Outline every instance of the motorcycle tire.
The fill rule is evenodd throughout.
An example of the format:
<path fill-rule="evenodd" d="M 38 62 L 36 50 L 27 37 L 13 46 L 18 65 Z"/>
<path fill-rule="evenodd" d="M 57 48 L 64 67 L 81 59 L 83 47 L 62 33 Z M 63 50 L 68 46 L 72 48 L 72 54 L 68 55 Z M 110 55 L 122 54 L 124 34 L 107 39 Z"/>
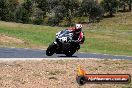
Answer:
<path fill-rule="evenodd" d="M 46 51 L 46 55 L 48 56 L 52 56 L 55 52 L 56 46 L 53 42 L 51 45 L 50 44 Z"/>

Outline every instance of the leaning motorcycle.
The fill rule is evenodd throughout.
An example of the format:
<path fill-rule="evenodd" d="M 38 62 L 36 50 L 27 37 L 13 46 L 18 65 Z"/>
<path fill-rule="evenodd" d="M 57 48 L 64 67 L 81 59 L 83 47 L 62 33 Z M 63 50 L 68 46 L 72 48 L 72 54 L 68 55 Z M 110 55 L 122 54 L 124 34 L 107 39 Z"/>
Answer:
<path fill-rule="evenodd" d="M 72 40 L 73 36 L 73 33 L 68 30 L 63 30 L 61 31 L 57 33 L 56 32 L 56 37 L 55 42 L 54 42 L 51 44 L 49 46 L 46 51 L 46 55 L 48 56 L 52 56 L 54 53 L 59 54 L 64 54 L 69 57 L 71 57 L 76 51 L 80 49 L 80 47 L 79 43 L 73 42 L 72 43 L 73 38 Z"/>

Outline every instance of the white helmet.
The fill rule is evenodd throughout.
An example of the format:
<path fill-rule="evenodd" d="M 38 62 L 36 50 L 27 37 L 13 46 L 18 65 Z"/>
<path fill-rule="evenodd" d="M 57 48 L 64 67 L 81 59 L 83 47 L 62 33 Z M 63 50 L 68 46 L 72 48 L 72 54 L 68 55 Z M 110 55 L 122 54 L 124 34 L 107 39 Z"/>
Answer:
<path fill-rule="evenodd" d="M 82 25 L 80 24 L 76 24 L 75 27 L 77 29 L 82 29 Z"/>
<path fill-rule="evenodd" d="M 82 25 L 80 24 L 76 24 L 75 27 L 75 33 L 77 33 L 77 34 L 81 32 L 82 30 Z"/>

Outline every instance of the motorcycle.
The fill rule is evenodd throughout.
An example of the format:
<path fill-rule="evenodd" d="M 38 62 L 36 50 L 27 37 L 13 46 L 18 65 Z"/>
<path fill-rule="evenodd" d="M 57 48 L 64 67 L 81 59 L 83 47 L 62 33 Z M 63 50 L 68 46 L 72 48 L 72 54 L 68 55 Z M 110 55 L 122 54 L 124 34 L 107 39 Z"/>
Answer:
<path fill-rule="evenodd" d="M 80 49 L 80 47 L 79 43 L 73 42 L 72 43 L 73 38 L 72 40 L 73 34 L 71 31 L 67 30 L 63 30 L 61 31 L 57 33 L 56 32 L 56 37 L 55 42 L 54 42 L 51 44 L 49 46 L 46 51 L 46 55 L 48 56 L 52 56 L 54 53 L 59 54 L 64 54 L 69 57 L 71 57 L 74 53 Z"/>

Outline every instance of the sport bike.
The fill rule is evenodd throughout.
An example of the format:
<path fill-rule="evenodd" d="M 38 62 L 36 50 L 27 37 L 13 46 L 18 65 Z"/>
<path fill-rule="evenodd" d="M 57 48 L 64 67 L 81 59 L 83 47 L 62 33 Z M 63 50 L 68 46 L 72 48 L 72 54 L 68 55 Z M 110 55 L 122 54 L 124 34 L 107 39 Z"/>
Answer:
<path fill-rule="evenodd" d="M 61 30 L 63 31 L 58 31 L 60 32 L 56 33 L 56 37 L 55 42 L 54 42 L 51 44 L 49 46 L 46 51 L 46 55 L 48 56 L 52 56 L 54 53 L 59 54 L 64 54 L 69 57 L 71 57 L 76 51 L 80 49 L 80 44 L 75 42 L 74 43 L 72 37 L 73 39 L 73 33 L 71 31 L 67 30 Z"/>

